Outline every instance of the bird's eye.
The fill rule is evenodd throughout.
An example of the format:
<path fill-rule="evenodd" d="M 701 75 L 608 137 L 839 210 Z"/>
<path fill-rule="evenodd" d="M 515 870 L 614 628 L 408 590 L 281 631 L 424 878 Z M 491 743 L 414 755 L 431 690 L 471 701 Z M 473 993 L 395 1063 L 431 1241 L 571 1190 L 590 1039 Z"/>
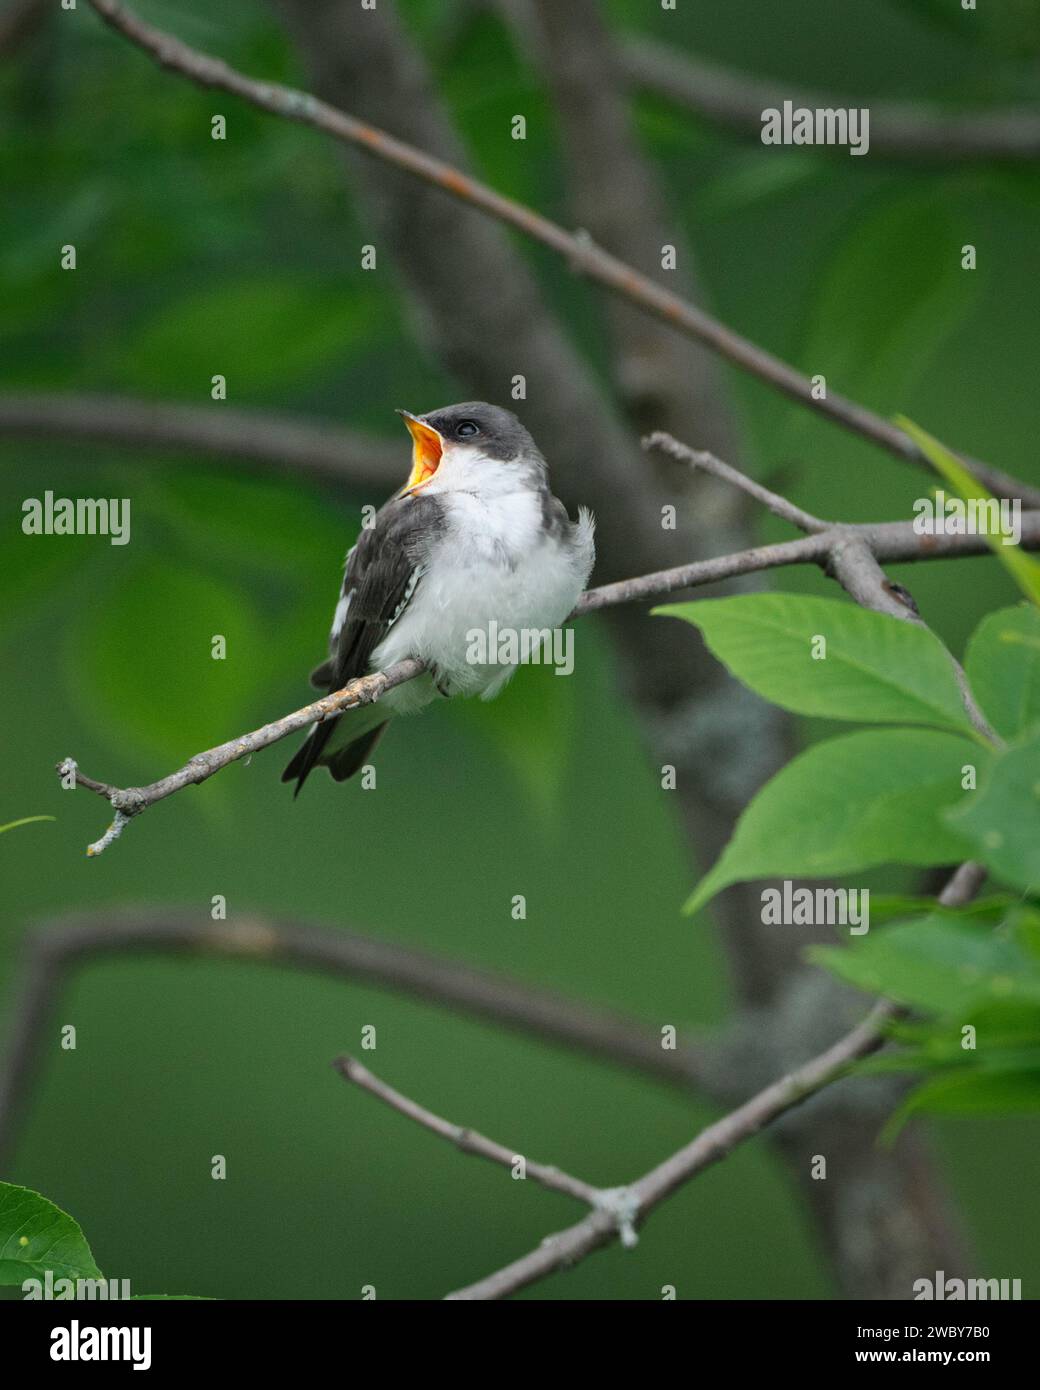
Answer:
<path fill-rule="evenodd" d="M 461 438 L 470 438 L 480 433 L 480 427 L 475 421 L 466 419 L 460 422 L 456 428 L 456 435 Z"/>

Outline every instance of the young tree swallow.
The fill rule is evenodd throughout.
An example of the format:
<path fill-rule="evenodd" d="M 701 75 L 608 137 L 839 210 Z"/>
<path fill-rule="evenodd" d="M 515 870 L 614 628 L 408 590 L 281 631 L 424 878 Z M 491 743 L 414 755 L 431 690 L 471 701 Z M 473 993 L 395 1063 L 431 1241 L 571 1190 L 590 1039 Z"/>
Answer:
<path fill-rule="evenodd" d="M 330 658 L 310 676 L 315 687 L 335 692 L 355 678 L 412 656 L 426 662 L 422 676 L 386 693 L 378 703 L 316 723 L 283 774 L 283 781 L 296 781 L 297 795 L 313 766 L 326 766 L 336 781 L 346 780 L 364 765 L 391 716 L 414 712 L 440 694 L 496 696 L 513 674 L 518 663 L 501 661 L 501 652 L 487 651 L 488 661 L 474 660 L 474 632 L 531 632 L 559 627 L 570 613 L 585 586 L 594 562 L 593 518 L 585 507 L 572 524 L 562 503 L 550 492 L 547 463 L 527 431 L 510 411 L 482 402 L 467 402 L 419 416 L 400 411 L 413 440 L 412 471 L 404 487 L 384 505 L 347 555 L 344 580 L 330 635 Z"/>

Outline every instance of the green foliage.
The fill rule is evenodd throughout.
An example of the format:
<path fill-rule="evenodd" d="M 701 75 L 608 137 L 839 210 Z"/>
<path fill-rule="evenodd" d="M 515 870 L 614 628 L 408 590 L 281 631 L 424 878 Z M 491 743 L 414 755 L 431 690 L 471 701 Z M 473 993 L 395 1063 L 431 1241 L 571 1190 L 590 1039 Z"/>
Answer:
<path fill-rule="evenodd" d="M 949 812 L 946 817 L 947 824 L 971 843 L 973 857 L 985 864 L 1001 880 L 1027 892 L 1040 890 L 1040 731 L 1034 731 L 1030 736 L 1010 745 L 995 757 L 977 792 Z"/>
<path fill-rule="evenodd" d="M 1009 1059 L 1006 1066 L 990 1064 L 971 1070 L 966 1069 L 925 1082 L 904 1103 L 885 1128 L 885 1137 L 891 1140 L 914 1111 L 921 1111 L 957 1115 L 1027 1112 L 1040 1109 L 1040 1046 L 1032 1053 L 1032 1065 L 1023 1069 L 1020 1059 Z"/>
<path fill-rule="evenodd" d="M 836 974 L 869 993 L 881 993 L 907 1006 L 951 1017 L 963 1016 L 974 1009 L 998 1001 L 1026 1001 L 1040 1007 L 1040 963 L 1030 957 L 1010 935 L 984 925 L 930 914 L 922 920 L 900 922 L 870 933 L 846 949 L 823 947 L 811 949 L 810 958 L 826 965 Z"/>
<path fill-rule="evenodd" d="M 955 920 L 962 919 L 997 925 L 1004 919 L 1009 908 L 1018 901 L 1018 896 L 1007 893 L 988 894 L 956 908 L 944 906 L 938 899 L 927 895 L 899 894 L 882 894 L 871 892 L 870 915 L 872 926 L 927 912 L 939 917 Z"/>
<path fill-rule="evenodd" d="M 777 593 L 749 595 L 664 606 L 653 612 L 678 617 L 698 627 L 710 649 L 738 679 L 761 696 L 794 713 L 846 720 L 929 725 L 972 734 L 949 659 L 938 639 L 926 629 L 864 610 L 841 600 Z M 814 645 L 821 638 L 826 640 L 825 657 L 814 654 Z"/>
<path fill-rule="evenodd" d="M 205 1296 L 197 1295 L 142 1294 L 131 1296 L 131 1301 L 206 1301 Z"/>
<path fill-rule="evenodd" d="M 768 149 L 735 150 L 722 172 L 690 195 L 697 203 L 702 216 L 717 218 L 733 214 L 745 215 L 762 205 L 825 182 L 831 165 L 828 156 L 807 157 L 805 150 L 786 152 L 781 148 L 773 147 Z"/>
<path fill-rule="evenodd" d="M 862 870 L 881 863 L 937 865 L 975 858 L 1001 882 L 1027 897 L 1040 886 L 1040 613 L 1026 604 L 985 617 L 968 644 L 968 670 L 983 708 L 1009 744 L 996 748 L 969 739 L 949 658 L 936 639 L 920 628 L 830 600 L 775 594 L 676 605 L 664 610 L 699 627 L 712 651 L 752 690 L 797 713 L 847 719 L 945 725 L 942 729 L 900 727 L 862 731 L 821 742 L 794 759 L 765 785 L 743 813 L 728 844 L 685 906 L 693 913 L 731 882 L 776 876 L 816 878 Z M 1040 1110 L 1040 912 L 1007 892 L 957 911 L 906 894 L 877 904 L 871 932 L 841 949 L 817 947 L 809 957 L 852 985 L 915 1010 L 915 1021 L 893 1029 L 903 1047 L 865 1065 L 869 1069 L 936 1073 L 909 1095 L 888 1126 L 890 1135 L 916 1110 L 967 1113 Z M 826 659 L 812 661 L 808 647 L 814 635 L 827 636 Z"/>
<path fill-rule="evenodd" d="M 89 726 L 115 747 L 165 763 L 232 736 L 263 712 L 264 692 L 297 681 L 301 705 L 310 695 L 305 673 L 322 658 L 343 556 L 353 537 L 348 516 L 286 482 L 192 470 L 140 477 L 133 490 L 133 543 L 116 556 L 119 569 L 70 631 L 65 645 L 63 667 L 69 691 Z M 226 657 L 213 659 L 212 638 L 226 639 Z"/>
<path fill-rule="evenodd" d="M 685 905 L 695 912 L 722 888 L 735 882 L 775 875 L 815 877 L 864 869 L 884 862 L 935 866 L 972 856 L 987 864 L 1005 883 L 1027 891 L 1040 881 L 1040 731 L 995 752 L 969 727 L 950 661 L 940 642 L 925 629 L 837 601 L 787 594 L 757 594 L 671 606 L 657 610 L 697 625 L 712 651 L 752 690 L 793 712 L 836 719 L 943 726 L 944 731 L 901 728 L 862 732 L 817 744 L 788 764 L 764 786 L 740 818 L 728 846 Z M 1024 607 L 990 615 L 970 642 L 973 669 L 988 668 L 980 686 L 985 705 L 1005 730 L 1031 729 L 1035 721 L 1037 615 Z M 814 640 L 827 639 L 813 660 Z"/>
<path fill-rule="evenodd" d="M 55 1278 L 94 1279 L 102 1277 L 81 1229 L 74 1219 L 47 1199 L 27 1188 L 0 1182 L 0 1285 L 20 1285 L 28 1278 L 43 1279 L 47 1270 L 52 1271 Z"/>
<path fill-rule="evenodd" d="M 1013 739 L 1040 722 L 1040 612 L 1033 606 L 1022 604 L 1016 607 L 998 610 L 986 616 L 975 631 L 967 647 L 965 669 L 971 687 L 993 728 L 1004 738 Z"/>
<path fill-rule="evenodd" d="M 1015 906 L 997 926 L 930 914 L 880 929 L 842 949 L 814 948 L 809 957 L 851 984 L 872 994 L 882 993 L 915 1011 L 914 1021 L 893 1028 L 894 1039 L 903 1046 L 861 1066 L 861 1070 L 880 1072 L 904 1071 L 929 1073 L 929 1078 L 908 1096 L 885 1130 L 891 1138 L 911 1114 L 919 1110 L 956 1114 L 1040 1110 L 1040 911 Z"/>
<path fill-rule="evenodd" d="M 761 789 L 740 818 L 722 855 L 688 900 L 685 911 L 691 914 L 705 905 L 720 889 L 735 882 L 768 877 L 821 877 L 861 870 L 884 863 L 938 865 L 965 857 L 967 841 L 943 821 L 942 812 L 961 796 L 963 765 L 977 762 L 987 754 L 963 738 L 937 731 L 897 729 L 857 732 L 817 744 L 793 759 Z"/>

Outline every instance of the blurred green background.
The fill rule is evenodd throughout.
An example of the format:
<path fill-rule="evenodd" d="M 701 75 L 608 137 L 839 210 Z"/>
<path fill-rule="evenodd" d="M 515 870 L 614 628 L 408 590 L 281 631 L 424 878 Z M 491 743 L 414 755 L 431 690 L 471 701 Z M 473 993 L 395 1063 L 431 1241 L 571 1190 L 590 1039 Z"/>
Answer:
<path fill-rule="evenodd" d="M 616 689 L 607 635 L 593 620 L 578 624 L 575 678 L 525 670 L 495 706 L 439 709 L 394 728 L 379 751 L 377 793 L 315 777 L 296 804 L 278 779 L 290 742 L 156 807 L 97 861 L 82 854 L 107 821 L 97 797 L 60 792 L 52 768 L 64 755 L 118 786 L 151 781 L 198 751 L 305 702 L 307 671 L 322 655 L 342 558 L 370 496 L 157 454 L 1 440 L 4 773 L 0 822 L 40 812 L 58 817 L 0 837 L 4 881 L 0 987 L 10 987 L 20 942 L 36 920 L 65 910 L 142 902 L 279 914 L 349 927 L 467 960 L 682 1028 L 722 1021 L 730 1003 L 721 953 L 707 923 L 678 916 L 692 877 L 678 828 Z M 143 1290 L 262 1297 L 435 1297 L 515 1257 L 580 1214 L 572 1204 L 458 1153 L 337 1079 L 328 1063 L 375 1024 L 379 1047 L 364 1058 L 381 1076 L 444 1115 L 604 1185 L 629 1180 L 686 1140 L 713 1113 L 643 1079 L 374 990 L 241 963 L 150 959 L 91 965 L 62 998 L 56 1022 L 77 1025 L 77 1051 L 50 1050 L 8 1179 L 36 1188 L 78 1217 L 105 1272 Z M 0 357 L 3 390 L 118 391 L 209 406 L 209 377 L 225 373 L 232 406 L 280 406 L 390 435 L 396 405 L 424 411 L 463 394 L 414 343 L 389 259 L 363 273 L 358 248 L 370 238 L 330 141 L 159 72 L 81 7 L 56 16 L 0 72 L 3 117 Z M 956 446 L 1039 482 L 1036 330 L 1040 317 L 1040 178 L 1034 168 L 916 168 L 797 150 L 764 150 L 644 95 L 636 104 L 640 134 L 664 172 L 716 312 L 743 333 L 886 415 L 901 409 Z M 1038 18 L 1031 2 L 969 17 L 932 3 L 682 3 L 678 11 L 614 0 L 613 21 L 751 72 L 847 93 L 849 99 L 1036 100 Z M 811 1233 L 782 1171 L 760 1139 L 697 1180 L 648 1223 L 634 1252 L 609 1249 L 525 1297 L 656 1298 L 668 1283 L 683 1297 L 831 1297 Z M 403 3 L 479 167 L 496 187 L 566 220 L 550 107 L 498 20 L 478 6 Z M 754 466 L 811 511 L 857 521 L 909 515 L 923 477 L 736 375 L 732 379 Z M 929 1122 L 983 1272 L 1037 1288 L 1035 1121 Z M 254 74 L 302 83 L 289 44 L 265 5 L 142 3 L 142 14 Z M 958 649 L 981 614 L 1015 597 L 995 562 L 979 560 L 900 571 L 930 622 Z M 58 495 L 132 497 L 133 543 L 20 535 L 21 500 L 50 488 Z M 601 367 L 601 302 L 540 253 L 532 258 L 578 340 Z M 781 587 L 826 589 L 816 574 L 786 571 Z M 527 113 L 527 142 L 507 138 L 513 112 Z M 212 112 L 228 115 L 228 140 L 209 139 Z M 59 270 L 58 247 L 76 243 L 76 272 Z M 227 635 L 228 660 L 210 660 L 211 634 Z M 960 270 L 960 247 L 978 246 L 978 270 Z M 210 1179 L 211 1155 L 227 1156 L 227 1181 Z M 512 894 L 527 895 L 527 921 L 512 921 Z"/>

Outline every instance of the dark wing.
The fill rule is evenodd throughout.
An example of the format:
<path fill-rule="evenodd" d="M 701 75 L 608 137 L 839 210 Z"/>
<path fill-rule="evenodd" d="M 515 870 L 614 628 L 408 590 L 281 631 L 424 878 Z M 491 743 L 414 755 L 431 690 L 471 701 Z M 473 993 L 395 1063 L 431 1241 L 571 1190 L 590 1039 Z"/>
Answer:
<path fill-rule="evenodd" d="M 371 655 L 406 608 L 418 588 L 430 543 L 443 526 L 442 511 L 436 500 L 416 496 L 390 500 L 379 512 L 372 528 L 363 531 L 348 559 L 341 599 L 346 607 L 338 632 L 334 631 L 331 640 L 331 689 L 339 689 L 351 679 L 368 672 Z"/>
<path fill-rule="evenodd" d="M 392 499 L 381 508 L 372 527 L 364 530 L 348 556 L 339 604 L 330 640 L 331 657 L 311 674 L 312 683 L 331 692 L 340 689 L 353 679 L 368 673 L 373 652 L 406 608 L 419 586 L 430 542 L 443 526 L 442 510 L 436 500 L 415 496 Z M 283 774 L 283 781 L 297 780 L 297 794 L 328 743 L 339 716 L 335 716 L 314 728 Z"/>

